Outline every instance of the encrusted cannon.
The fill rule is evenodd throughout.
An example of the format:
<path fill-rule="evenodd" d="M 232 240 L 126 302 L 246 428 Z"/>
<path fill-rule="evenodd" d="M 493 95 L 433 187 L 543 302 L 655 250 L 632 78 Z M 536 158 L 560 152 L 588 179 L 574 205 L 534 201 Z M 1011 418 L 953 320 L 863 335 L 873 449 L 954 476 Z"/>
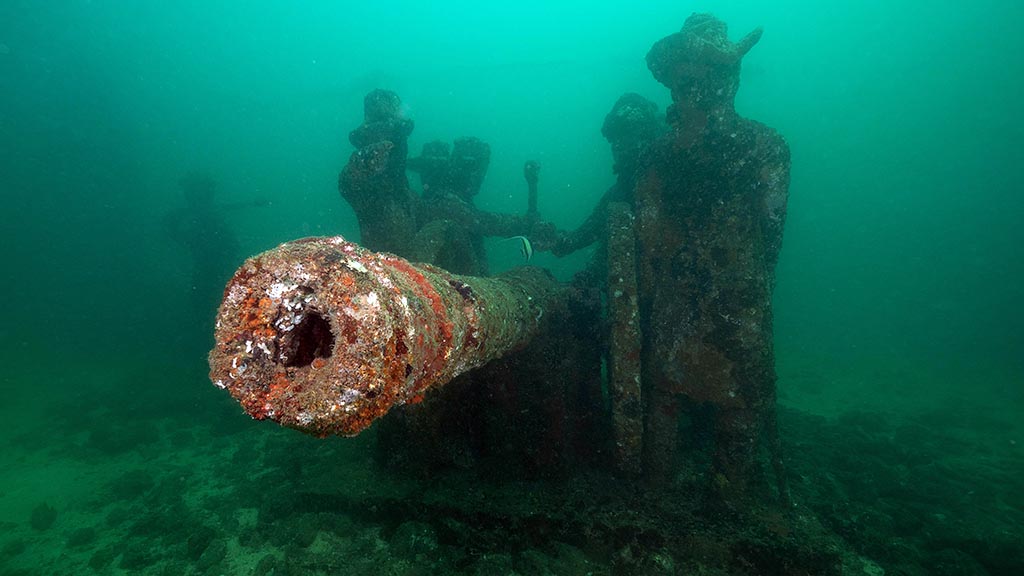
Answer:
<path fill-rule="evenodd" d="M 313 435 L 356 435 L 396 405 L 419 402 L 428 390 L 444 385 L 456 376 L 524 346 L 539 331 L 546 308 L 563 292 L 549 273 L 537 268 L 519 268 L 494 278 L 458 277 L 432 265 L 414 264 L 392 254 L 372 252 L 340 237 L 317 237 L 292 241 L 247 260 L 227 285 L 217 319 L 215 348 L 210 352 L 211 381 L 229 392 L 254 419 L 268 419 Z"/>

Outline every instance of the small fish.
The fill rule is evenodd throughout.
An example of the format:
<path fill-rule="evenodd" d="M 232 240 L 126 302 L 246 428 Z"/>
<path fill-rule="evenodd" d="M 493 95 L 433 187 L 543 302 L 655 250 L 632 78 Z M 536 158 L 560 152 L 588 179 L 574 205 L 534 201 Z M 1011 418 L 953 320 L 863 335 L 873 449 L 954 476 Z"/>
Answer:
<path fill-rule="evenodd" d="M 531 243 L 526 236 L 514 236 L 504 239 L 504 241 L 508 241 L 521 240 L 520 252 L 528 263 L 531 259 L 534 251 Z"/>

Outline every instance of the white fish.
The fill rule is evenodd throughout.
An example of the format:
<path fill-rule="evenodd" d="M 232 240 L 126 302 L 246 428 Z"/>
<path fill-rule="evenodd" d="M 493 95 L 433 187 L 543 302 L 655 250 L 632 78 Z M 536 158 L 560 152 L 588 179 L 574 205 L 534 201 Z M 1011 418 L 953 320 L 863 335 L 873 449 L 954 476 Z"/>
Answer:
<path fill-rule="evenodd" d="M 514 236 L 503 240 L 507 241 L 520 240 L 521 244 L 520 249 L 521 253 L 527 262 L 531 260 L 533 253 L 533 248 L 531 243 L 526 236 Z"/>

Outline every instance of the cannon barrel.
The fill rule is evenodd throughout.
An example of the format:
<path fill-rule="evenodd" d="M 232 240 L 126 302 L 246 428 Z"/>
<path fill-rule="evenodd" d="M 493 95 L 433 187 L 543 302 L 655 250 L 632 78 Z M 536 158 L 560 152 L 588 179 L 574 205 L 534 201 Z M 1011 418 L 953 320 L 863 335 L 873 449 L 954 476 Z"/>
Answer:
<path fill-rule="evenodd" d="M 268 419 L 313 435 L 356 435 L 396 405 L 419 402 L 429 389 L 439 387 L 463 373 L 524 346 L 539 330 L 545 310 L 563 292 L 549 273 L 537 268 L 519 268 L 494 278 L 459 277 L 431 265 L 413 264 L 392 254 L 372 252 L 340 237 L 313 237 L 289 242 L 247 260 L 228 283 L 217 317 L 214 347 L 209 356 L 211 381 L 229 392 L 254 419 Z"/>

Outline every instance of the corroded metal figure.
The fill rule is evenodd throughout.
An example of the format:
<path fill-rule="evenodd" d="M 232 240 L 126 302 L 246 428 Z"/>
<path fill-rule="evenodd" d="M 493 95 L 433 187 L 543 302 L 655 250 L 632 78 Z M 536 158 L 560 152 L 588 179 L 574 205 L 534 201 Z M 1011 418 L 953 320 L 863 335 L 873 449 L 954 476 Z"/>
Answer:
<path fill-rule="evenodd" d="M 364 122 L 350 133 L 349 140 L 356 149 L 339 177 L 338 185 L 342 196 L 352 207 L 359 221 L 362 245 L 372 250 L 390 252 L 408 257 L 414 246 L 413 239 L 417 229 L 416 222 L 417 199 L 410 189 L 406 175 L 407 141 L 414 127 L 413 121 L 402 115 L 400 98 L 393 92 L 379 89 L 371 92 L 364 98 Z"/>
<path fill-rule="evenodd" d="M 772 345 L 772 294 L 786 211 L 789 180 L 789 149 L 782 137 L 771 128 L 739 116 L 733 106 L 739 83 L 740 61 L 762 36 L 759 28 L 737 43 L 729 42 L 725 23 L 710 15 L 693 14 L 680 31 L 655 43 L 646 58 L 654 77 L 671 90 L 673 102 L 667 114 L 670 131 L 651 145 L 640 168 L 634 193 L 638 228 L 640 300 L 644 339 L 643 366 L 647 403 L 646 467 L 655 476 L 668 476 L 677 448 L 677 415 L 682 408 L 702 404 L 713 406 L 715 484 L 724 494 L 742 496 L 758 477 L 758 451 L 766 443 L 775 465 L 780 492 L 786 493 L 775 419 L 776 386 Z"/>
<path fill-rule="evenodd" d="M 476 138 L 457 138 L 450 148 L 446 142 L 436 141 L 425 144 L 421 156 L 409 159 L 409 169 L 420 174 L 423 192 L 418 205 L 418 231 L 413 259 L 429 262 L 459 274 L 486 275 L 488 271 L 487 258 L 484 243 L 486 237 L 530 236 L 539 249 L 549 245 L 555 228 L 542 222 L 535 210 L 522 215 L 486 211 L 475 207 L 474 200 L 479 193 L 488 169 L 490 160 L 490 145 Z M 538 166 L 535 162 L 528 162 L 524 175 L 535 201 Z"/>
<path fill-rule="evenodd" d="M 487 237 L 529 236 L 537 249 L 547 249 L 554 241 L 554 227 L 541 221 L 536 211 L 521 215 L 483 211 L 473 204 L 481 188 L 490 163 L 490 145 L 476 138 L 458 138 L 451 149 L 445 142 L 430 142 L 424 146 L 421 156 L 408 159 L 408 139 L 414 127 L 412 120 L 403 117 L 401 101 L 396 93 L 386 90 L 373 90 L 364 99 L 364 122 L 350 133 L 349 140 L 355 148 L 338 179 L 340 194 L 352 207 L 359 221 L 362 245 L 374 250 L 391 252 L 415 261 L 428 262 L 460 274 L 487 275 L 487 264 L 483 241 Z M 408 184 L 407 169 L 420 173 L 423 190 L 421 195 L 415 194 Z M 534 197 L 539 166 L 529 162 L 525 175 Z"/>
<path fill-rule="evenodd" d="M 613 170 L 616 175 L 616 182 L 605 192 L 588 218 L 574 231 L 561 234 L 552 251 L 555 255 L 562 256 L 603 241 L 607 234 L 608 204 L 621 201 L 632 207 L 637 168 L 642 154 L 650 143 L 662 132 L 663 122 L 658 113 L 657 105 L 639 94 L 626 93 L 617 100 L 605 118 L 602 127 L 602 134 L 610 143 L 614 163 Z M 603 255 L 596 260 L 603 261 Z"/>

